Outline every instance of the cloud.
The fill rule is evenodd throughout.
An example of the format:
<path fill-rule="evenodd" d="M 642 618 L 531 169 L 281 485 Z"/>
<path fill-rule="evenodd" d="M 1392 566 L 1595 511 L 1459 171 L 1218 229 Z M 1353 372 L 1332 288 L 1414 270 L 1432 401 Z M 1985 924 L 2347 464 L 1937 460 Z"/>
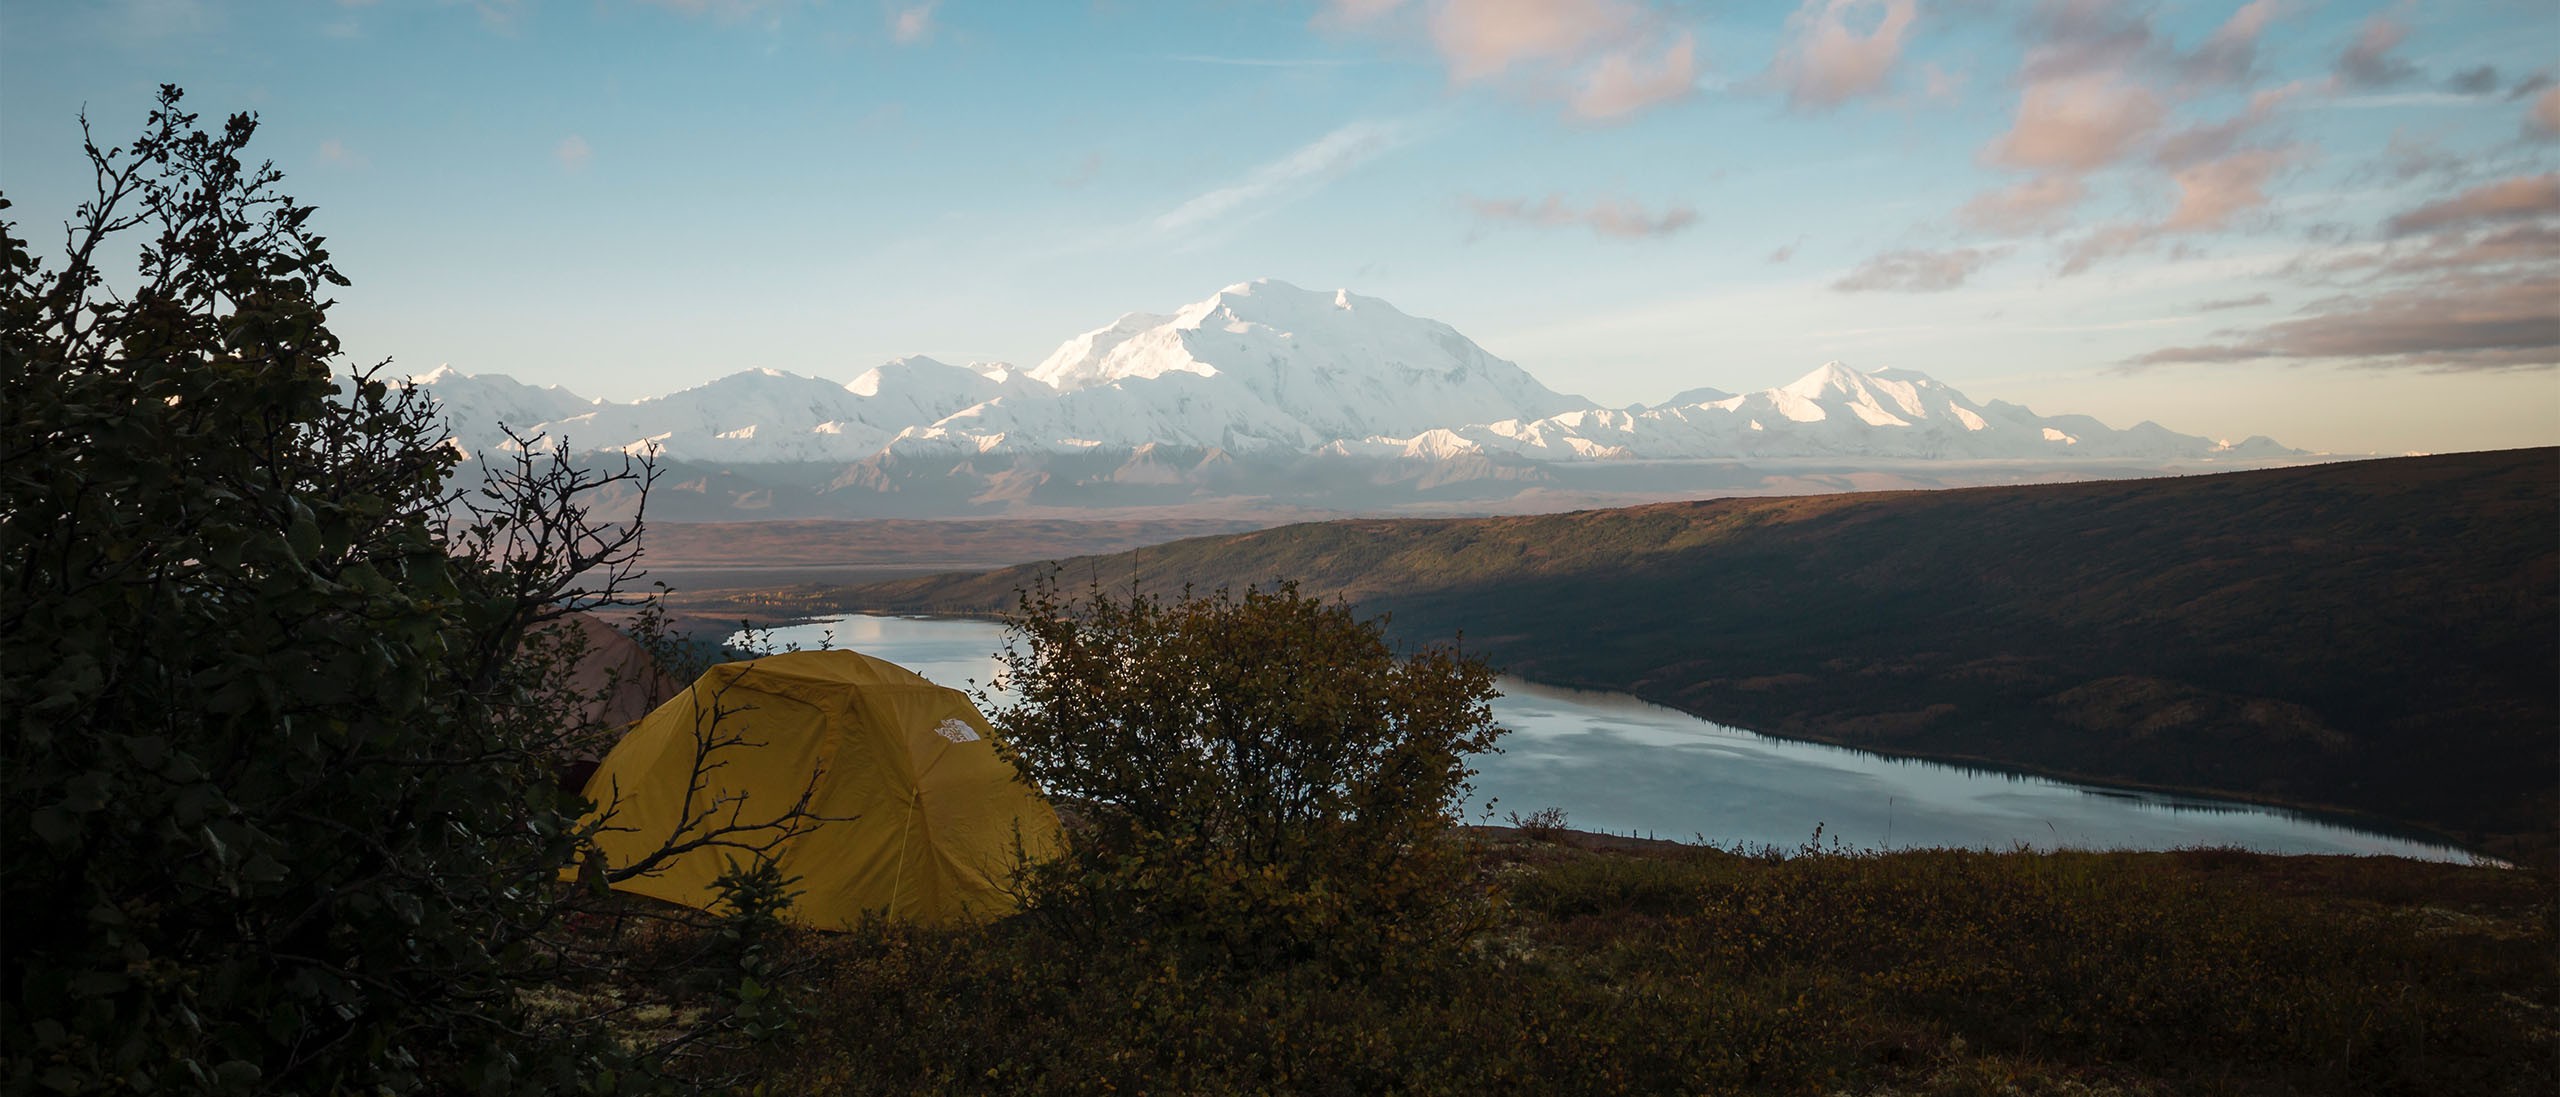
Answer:
<path fill-rule="evenodd" d="M 937 28 L 934 16 L 940 0 L 926 0 L 926 2 L 894 10 L 889 16 L 889 27 L 892 38 L 898 45 L 918 45 L 929 41 Z"/>
<path fill-rule="evenodd" d="M 2545 68 L 2519 80 L 2507 94 L 2508 101 L 2517 101 L 2554 86 L 2555 82 L 2553 70 Z"/>
<path fill-rule="evenodd" d="M 583 137 L 573 134 L 561 141 L 553 150 L 553 155 L 563 169 L 573 171 L 582 170 L 592 160 L 592 148 Z"/>
<path fill-rule="evenodd" d="M 1279 159 L 1260 166 L 1241 181 L 1200 194 L 1155 219 L 1154 228 L 1167 232 L 1180 231 L 1225 215 L 1261 201 L 1282 198 L 1310 183 L 1319 183 L 1403 144 L 1408 138 L 1403 126 L 1391 123 L 1357 121 L 1337 129 Z"/>
<path fill-rule="evenodd" d="M 2262 292 L 2247 297 L 2209 300 L 2195 305 L 2195 310 L 2201 312 L 2223 311 L 2244 308 L 2263 306 L 2271 303 L 2271 295 Z"/>
<path fill-rule="evenodd" d="M 2102 75 L 2120 75 L 2155 50 L 2156 39 L 2148 23 L 2148 12 L 2107 0 L 2040 0 L 2027 14 L 2022 26 L 2032 43 L 2020 73 L 2029 84 Z"/>
<path fill-rule="evenodd" d="M 2147 246 L 2162 235 L 2158 226 L 2133 223 L 2120 223 L 2096 229 L 2072 244 L 2065 254 L 2058 273 L 2066 277 L 2082 273 L 2102 260 L 2127 254 Z"/>
<path fill-rule="evenodd" d="M 2519 224 L 2480 234 L 2454 234 L 2430 238 L 2428 246 L 2419 251 L 2359 257 L 2342 266 L 2376 266 L 2383 276 L 2430 274 L 2449 270 L 2472 272 L 2550 267 L 2560 254 L 2560 229 L 2543 224 Z"/>
<path fill-rule="evenodd" d="M 2265 183 L 2296 156 L 2294 148 L 2246 149 L 2177 169 L 2171 177 L 2180 198 L 2170 214 L 2156 222 L 2120 222 L 2095 229 L 2069 245 L 2057 272 L 2066 277 L 2083 273 L 2101 261 L 2144 250 L 2164 239 L 2224 229 L 2236 215 L 2266 205 Z"/>
<path fill-rule="evenodd" d="M 1838 292 L 1940 292 L 1955 289 L 1999 255 L 1998 250 L 1967 248 L 1942 251 L 1902 250 L 1877 254 L 1830 286 Z"/>
<path fill-rule="evenodd" d="M 2222 229 L 2234 215 L 2266 204 L 2264 185 L 2270 177 L 2292 159 L 2290 149 L 2249 149 L 2181 169 L 2173 176 L 2180 193 L 2178 205 L 2159 227 L 2164 232 L 2192 232 Z"/>
<path fill-rule="evenodd" d="M 2000 166 L 2045 171 L 2089 172 L 2118 161 L 2160 126 L 2167 113 L 2156 96 L 2147 88 L 2122 82 L 2113 76 L 2085 76 L 2038 81 L 2025 87 L 2012 127 L 1986 149 L 1987 158 Z"/>
<path fill-rule="evenodd" d="M 2175 169 L 2230 155 L 2239 147 L 2241 141 L 2272 118 L 2277 108 L 2307 85 L 2298 82 L 2256 92 L 2245 111 L 2220 122 L 2191 126 L 2164 137 L 2153 152 L 2153 159 L 2163 167 Z"/>
<path fill-rule="evenodd" d="M 2196 51 L 2180 59 L 2179 67 L 2190 79 L 2209 83 L 2236 84 L 2248 82 L 2254 68 L 2256 43 L 2265 28 L 2283 9 L 2279 0 L 2253 0 L 2238 9 Z"/>
<path fill-rule="evenodd" d="M 1575 116 L 1598 121 L 1618 120 L 1648 108 L 1686 98 L 1694 88 L 1698 70 L 1694 38 L 1647 5 L 1628 0 L 1418 0 L 1410 5 L 1392 0 L 1330 0 L 1313 19 L 1318 26 L 1394 34 L 1419 33 L 1443 63 L 1453 84 L 1472 85 L 1502 81 L 1542 100 L 1563 103 Z M 1421 12 L 1418 19 L 1397 18 L 1409 6 Z"/>
<path fill-rule="evenodd" d="M 2528 110 L 2526 126 L 2528 133 L 2545 139 L 2560 138 L 2560 85 L 2545 89 Z"/>
<path fill-rule="evenodd" d="M 1785 90 L 1790 104 L 1799 108 L 1828 108 L 1883 89 L 1902 51 L 1904 38 L 1916 15 L 1915 0 L 1806 0 L 1787 22 L 1788 40 L 1780 49 L 1771 74 Z M 1863 35 L 1850 24 L 1853 18 L 1873 24 Z"/>
<path fill-rule="evenodd" d="M 2036 177 L 2010 187 L 1982 193 L 1968 202 L 1958 213 L 1958 220 L 1971 229 L 2013 235 L 2022 234 L 2059 225 L 2086 194 L 2085 186 L 2076 175 L 2053 174 Z"/>
<path fill-rule="evenodd" d="M 1341 26 L 1356 27 L 1375 22 L 1402 6 L 1404 0 L 1327 0 L 1318 16 L 1319 21 Z"/>
<path fill-rule="evenodd" d="M 1794 256 L 1801 241 L 1796 241 L 1779 247 L 1770 252 L 1765 258 L 1765 262 L 1772 265 L 1784 264 L 1790 261 Z"/>
<path fill-rule="evenodd" d="M 2520 176 L 2477 186 L 2445 200 L 2411 209 L 2392 218 L 2387 229 L 2394 236 L 2472 226 L 2499 221 L 2536 218 L 2560 214 L 2560 172 L 2531 176 Z"/>
<path fill-rule="evenodd" d="M 2130 360 L 2132 366 L 2286 359 L 2340 361 L 2362 366 L 2462 370 L 2517 369 L 2560 365 L 2560 278 L 2545 274 L 2506 281 L 2466 278 L 2337 301 L 2316 315 L 2266 326 L 2221 344 L 2163 348 Z"/>
<path fill-rule="evenodd" d="M 2495 93 L 2501 82 L 2500 74 L 2494 65 L 2483 64 L 2455 75 L 2447 80 L 2447 87 L 2459 94 L 2474 96 L 2483 96 Z"/>
<path fill-rule="evenodd" d="M 354 169 L 361 169 L 370 165 L 368 158 L 348 148 L 338 138 L 324 139 L 318 146 L 317 157 L 321 163 Z"/>
<path fill-rule="evenodd" d="M 1559 196 L 1551 194 L 1534 206 L 1522 199 L 1468 199 L 1468 204 L 1479 218 L 1490 221 L 1509 221 L 1545 226 L 1583 225 L 1604 238 L 1635 239 L 1669 236 L 1693 225 L 1698 217 L 1693 207 L 1678 205 L 1667 207 L 1659 215 L 1651 214 L 1630 200 L 1602 199 L 1586 209 L 1576 209 L 1563 202 Z"/>
<path fill-rule="evenodd" d="M 1617 120 L 1651 106 L 1681 98 L 1694 89 L 1696 74 L 1692 36 L 1683 33 L 1650 64 L 1631 51 L 1607 54 L 1594 65 L 1582 89 L 1571 97 L 1570 105 L 1575 114 L 1590 120 Z"/>
<path fill-rule="evenodd" d="M 2338 82 L 2347 88 L 2366 89 L 2386 87 L 2407 81 L 2418 73 L 2409 62 L 2388 56 L 2406 37 L 2406 28 L 2386 15 L 2375 15 L 2363 24 L 2356 40 L 2336 60 L 2333 71 Z"/>
<path fill-rule="evenodd" d="M 1625 36 L 1640 14 L 1632 5 L 1611 0 L 1441 0 L 1429 20 L 1430 36 L 1456 82 L 1482 80 L 1524 63 L 1578 60 Z"/>

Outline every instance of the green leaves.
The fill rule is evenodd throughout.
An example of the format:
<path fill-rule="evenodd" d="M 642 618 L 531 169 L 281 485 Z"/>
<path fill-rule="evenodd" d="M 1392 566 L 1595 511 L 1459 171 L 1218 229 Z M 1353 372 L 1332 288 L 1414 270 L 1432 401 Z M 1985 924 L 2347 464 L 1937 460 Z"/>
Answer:
<path fill-rule="evenodd" d="M 1465 788 L 1467 755 L 1492 749 L 1500 730 L 1491 723 L 1492 673 L 1480 663 L 1437 649 L 1399 658 L 1384 641 L 1380 625 L 1284 585 L 1163 602 L 1139 594 L 1122 601 L 1097 590 L 1070 601 L 1047 585 L 1023 593 L 1002 658 L 1016 702 L 992 714 L 1027 778 L 1051 793 L 1085 800 L 1086 821 L 1065 864 L 1032 869 L 1036 912 L 1118 933 L 1134 922 L 1231 959 L 1260 963 L 1319 955 L 1353 963 L 1408 931 L 1434 937 L 1466 891 L 1434 836 L 1445 827 Z"/>
<path fill-rule="evenodd" d="M 0 843 L 9 948 L 0 952 L 0 1076 L 9 1088 L 255 1093 L 456 1091 L 465 1063 L 498 1063 L 490 1092 L 543 1088 L 509 1063 L 587 1061 L 597 1048 L 523 1022 L 517 991 L 541 973 L 527 967 L 580 831 L 547 787 L 554 720 L 511 658 L 516 633 L 598 561 L 534 553 L 495 567 L 452 556 L 444 478 L 455 467 L 433 405 L 362 371 L 337 392 L 337 349 L 317 287 L 340 283 L 303 207 L 275 191 L 279 174 L 245 155 L 256 121 L 244 114 L 207 133 L 168 88 L 146 134 L 123 149 L 89 149 L 100 191 L 70 222 L 71 244 L 51 271 L 0 221 Z M 137 279 L 109 295 L 99 270 L 130 237 L 143 237 Z M 573 491 L 517 500 L 535 517 L 572 514 Z"/>

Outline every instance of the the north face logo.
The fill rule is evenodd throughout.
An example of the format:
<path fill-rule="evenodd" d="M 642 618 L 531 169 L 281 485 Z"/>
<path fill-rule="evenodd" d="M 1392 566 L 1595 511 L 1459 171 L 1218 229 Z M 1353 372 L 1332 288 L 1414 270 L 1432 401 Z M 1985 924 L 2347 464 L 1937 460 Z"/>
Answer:
<path fill-rule="evenodd" d="M 969 724 L 955 717 L 944 720 L 934 730 L 944 738 L 954 743 L 964 743 L 978 740 L 980 736 Z"/>

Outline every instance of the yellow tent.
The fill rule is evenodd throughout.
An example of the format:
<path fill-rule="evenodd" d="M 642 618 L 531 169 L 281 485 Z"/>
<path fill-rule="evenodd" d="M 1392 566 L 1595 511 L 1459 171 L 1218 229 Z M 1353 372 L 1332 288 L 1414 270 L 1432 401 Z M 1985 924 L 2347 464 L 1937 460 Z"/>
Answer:
<path fill-rule="evenodd" d="M 752 827 L 779 817 L 808 790 L 813 814 L 827 819 L 783 840 L 772 852 L 801 892 L 785 916 L 817 928 L 842 928 L 872 910 L 900 920 L 936 924 L 1009 912 L 1015 905 L 1004 889 L 1020 848 L 1036 860 L 1058 846 L 1057 816 L 996 750 L 991 727 L 966 696 L 883 660 L 847 651 L 813 651 L 718 665 L 639 722 L 604 759 L 584 793 L 610 815 L 598 840 L 610 868 L 621 869 L 670 844 L 698 840 L 719 826 Z M 707 846 L 671 857 L 656 871 L 613 885 L 623 890 L 707 909 L 719 898 L 713 883 L 733 857 L 743 866 L 753 856 L 734 848 Z M 701 765 L 695 762 L 700 745 L 731 740 Z M 746 830 L 733 837 L 755 843 L 775 832 Z"/>

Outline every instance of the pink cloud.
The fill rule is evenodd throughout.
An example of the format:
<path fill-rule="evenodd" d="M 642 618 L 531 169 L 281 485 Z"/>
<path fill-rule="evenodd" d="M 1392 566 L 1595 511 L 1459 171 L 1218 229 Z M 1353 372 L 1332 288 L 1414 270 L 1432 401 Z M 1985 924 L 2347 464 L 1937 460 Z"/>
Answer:
<path fill-rule="evenodd" d="M 2180 193 L 2178 205 L 2160 227 L 2165 232 L 2188 232 L 2221 229 L 2236 214 L 2263 206 L 2268 201 L 2263 189 L 2268 179 L 2291 159 L 2290 149 L 2250 149 L 2178 170 L 2174 177 Z"/>
<path fill-rule="evenodd" d="M 1785 89 L 1791 104 L 1800 107 L 1831 107 L 1885 87 L 1916 13 L 1915 0 L 1806 0 L 1788 22 L 1789 41 L 1782 47 L 1771 72 Z M 1872 28 L 1862 35 L 1849 24 L 1852 17 L 1864 18 L 1871 14 L 1876 18 Z"/>
<path fill-rule="evenodd" d="M 2013 126 L 1985 150 L 1990 161 L 2003 166 L 2046 171 L 2090 172 L 2121 159 L 2160 126 L 2167 112 L 2151 90 L 2106 75 L 2049 80 L 2030 84 L 2023 92 Z"/>
<path fill-rule="evenodd" d="M 1647 63 L 1632 51 L 1607 54 L 1596 63 L 1581 90 L 1573 95 L 1570 105 L 1575 113 L 1587 119 L 1604 120 L 1623 118 L 1648 107 L 1685 96 L 1695 87 L 1696 73 L 1692 38 L 1685 32 L 1652 63 Z"/>
<path fill-rule="evenodd" d="M 1524 62 L 1573 62 L 1624 36 L 1641 14 L 1633 6 L 1613 0 L 1444 0 L 1430 18 L 1430 34 L 1453 79 L 1462 83 L 1489 78 Z"/>
<path fill-rule="evenodd" d="M 2015 235 L 2057 226 L 2087 193 L 2080 178 L 2067 174 L 2037 176 L 2011 187 L 1983 193 L 1970 200 L 1958 213 L 1959 220 L 1968 227 L 1980 230 Z"/>
<path fill-rule="evenodd" d="M 2560 215 L 2560 172 L 2531 176 L 2520 176 L 2477 186 L 2441 201 L 2411 209 L 2392 218 L 2388 227 L 2394 236 L 2495 222 Z"/>
<path fill-rule="evenodd" d="M 2248 79 L 2254 66 L 2256 43 L 2263 31 L 2282 11 L 2280 0 L 2253 0 L 2235 11 L 2196 51 L 2182 59 L 2181 67 L 2191 78 L 2218 83 L 2238 83 Z"/>
<path fill-rule="evenodd" d="M 2546 87 L 2534 101 L 2528 112 L 2527 130 L 2543 138 L 2560 138 L 2560 86 Z"/>
<path fill-rule="evenodd" d="M 2066 252 L 2058 273 L 2064 276 L 2079 275 L 2102 260 L 2128 254 L 2147 246 L 2160 236 L 2158 226 L 2135 223 L 2119 223 L 2097 229 L 2074 243 Z"/>
<path fill-rule="evenodd" d="M 1616 120 L 1690 95 L 1699 71 L 1694 35 L 1675 27 L 1652 6 L 1632 0 L 1374 0 L 1329 0 L 1313 20 L 1318 26 L 1391 35 L 1420 33 L 1443 63 L 1453 84 L 1466 85 L 1505 80 L 1537 98 L 1561 103 L 1577 117 L 1599 121 Z M 1407 9 L 1418 12 L 1416 19 L 1398 17 Z"/>

